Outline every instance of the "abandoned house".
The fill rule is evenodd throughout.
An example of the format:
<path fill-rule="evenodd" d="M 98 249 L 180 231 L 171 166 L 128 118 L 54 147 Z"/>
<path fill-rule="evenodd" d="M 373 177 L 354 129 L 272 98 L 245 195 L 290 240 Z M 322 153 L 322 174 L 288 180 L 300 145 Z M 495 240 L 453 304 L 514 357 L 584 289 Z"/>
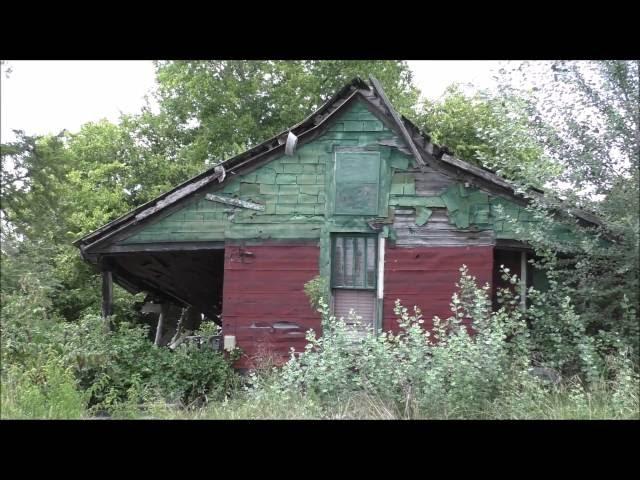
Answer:
<path fill-rule="evenodd" d="M 320 332 L 321 320 L 304 293 L 304 284 L 318 275 L 328 280 L 331 307 L 336 316 L 345 316 L 353 308 L 365 324 L 379 330 L 396 330 L 394 303 L 399 298 L 405 307 L 420 306 L 428 329 L 432 316 L 449 317 L 451 297 L 463 263 L 481 283 L 499 284 L 498 267 L 503 264 L 532 284 L 543 278 L 526 263 L 532 252 L 507 216 L 524 223 L 532 220 L 524 207 L 527 203 L 504 178 L 458 159 L 436 145 L 408 119 L 397 114 L 377 80 L 371 77 L 369 84 L 357 77 L 302 122 L 245 152 L 223 162 L 74 242 L 84 258 L 103 273 L 103 316 L 110 317 L 112 281 L 133 293 L 147 292 L 161 314 L 155 337 L 160 344 L 170 342 L 161 319 L 171 311 L 188 311 L 192 331 L 203 316 L 221 324 L 225 348 L 239 347 L 244 353 L 237 367 L 249 367 L 258 355 L 267 353 L 287 359 L 291 349 L 304 349 L 306 330 Z M 573 212 L 578 222 L 591 226 L 600 222 L 585 212 Z M 570 234 L 559 228 L 558 235 Z"/>

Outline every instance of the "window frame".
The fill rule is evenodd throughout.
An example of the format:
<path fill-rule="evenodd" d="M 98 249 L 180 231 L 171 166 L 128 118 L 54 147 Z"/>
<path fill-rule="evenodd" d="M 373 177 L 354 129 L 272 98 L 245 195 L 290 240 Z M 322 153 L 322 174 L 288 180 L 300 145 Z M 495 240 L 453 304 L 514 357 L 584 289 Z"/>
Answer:
<path fill-rule="evenodd" d="M 377 298 L 378 282 L 378 270 L 379 242 L 378 235 L 373 233 L 360 233 L 336 232 L 331 235 L 331 261 L 330 284 L 330 289 L 370 290 L 376 292 Z M 335 284 L 336 276 L 336 263 L 335 259 L 336 249 L 336 242 L 338 238 L 350 238 L 355 239 L 360 238 L 364 238 L 364 259 L 363 263 L 364 269 L 364 285 L 355 286 L 339 285 Z M 367 266 L 368 262 L 367 249 L 367 239 L 373 240 L 374 259 L 373 257 L 374 275 L 374 281 L 372 286 L 367 286 Z M 346 257 L 346 249 L 343 249 L 343 265 L 346 269 L 346 263 L 344 260 Z"/>

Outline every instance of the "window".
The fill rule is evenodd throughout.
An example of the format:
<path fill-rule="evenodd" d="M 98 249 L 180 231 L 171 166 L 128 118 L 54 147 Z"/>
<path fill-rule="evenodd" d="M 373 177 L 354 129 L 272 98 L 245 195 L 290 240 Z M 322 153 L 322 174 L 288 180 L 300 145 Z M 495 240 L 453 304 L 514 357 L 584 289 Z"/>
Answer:
<path fill-rule="evenodd" d="M 332 268 L 331 283 L 333 298 L 333 310 L 336 317 L 344 317 L 347 321 L 349 312 L 352 308 L 358 316 L 362 317 L 360 321 L 366 328 L 375 326 L 376 310 L 377 263 L 377 236 L 364 234 L 345 234 L 332 237 Z"/>
<path fill-rule="evenodd" d="M 380 169 L 380 152 L 336 152 L 335 185 L 335 214 L 344 215 L 378 215 L 378 200 Z"/>
<path fill-rule="evenodd" d="M 364 289 L 376 289 L 377 237 L 373 235 L 336 235 L 333 239 L 333 267 L 332 284 L 333 288 Z"/>

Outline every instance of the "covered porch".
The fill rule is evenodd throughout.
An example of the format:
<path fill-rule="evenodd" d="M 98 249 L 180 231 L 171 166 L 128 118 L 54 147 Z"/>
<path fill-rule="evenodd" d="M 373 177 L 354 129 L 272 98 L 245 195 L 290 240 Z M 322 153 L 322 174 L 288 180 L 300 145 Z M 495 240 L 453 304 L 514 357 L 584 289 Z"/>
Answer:
<path fill-rule="evenodd" d="M 183 332 L 190 333 L 198 328 L 203 319 L 208 319 L 220 325 L 223 302 L 224 268 L 224 242 L 181 242 L 177 243 L 113 245 L 96 252 L 83 252 L 83 256 L 102 272 L 102 314 L 108 325 L 113 314 L 113 282 L 134 294 L 144 292 L 148 294 L 140 311 L 151 328 L 156 345 L 169 345 Z"/>

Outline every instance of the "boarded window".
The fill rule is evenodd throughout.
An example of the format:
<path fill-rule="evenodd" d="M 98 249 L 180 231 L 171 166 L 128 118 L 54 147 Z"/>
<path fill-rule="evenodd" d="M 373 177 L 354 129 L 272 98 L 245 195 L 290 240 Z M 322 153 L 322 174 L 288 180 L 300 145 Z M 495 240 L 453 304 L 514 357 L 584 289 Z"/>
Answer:
<path fill-rule="evenodd" d="M 377 215 L 378 211 L 379 178 L 380 174 L 380 152 L 336 152 L 335 184 L 335 213 L 349 215 Z"/>

